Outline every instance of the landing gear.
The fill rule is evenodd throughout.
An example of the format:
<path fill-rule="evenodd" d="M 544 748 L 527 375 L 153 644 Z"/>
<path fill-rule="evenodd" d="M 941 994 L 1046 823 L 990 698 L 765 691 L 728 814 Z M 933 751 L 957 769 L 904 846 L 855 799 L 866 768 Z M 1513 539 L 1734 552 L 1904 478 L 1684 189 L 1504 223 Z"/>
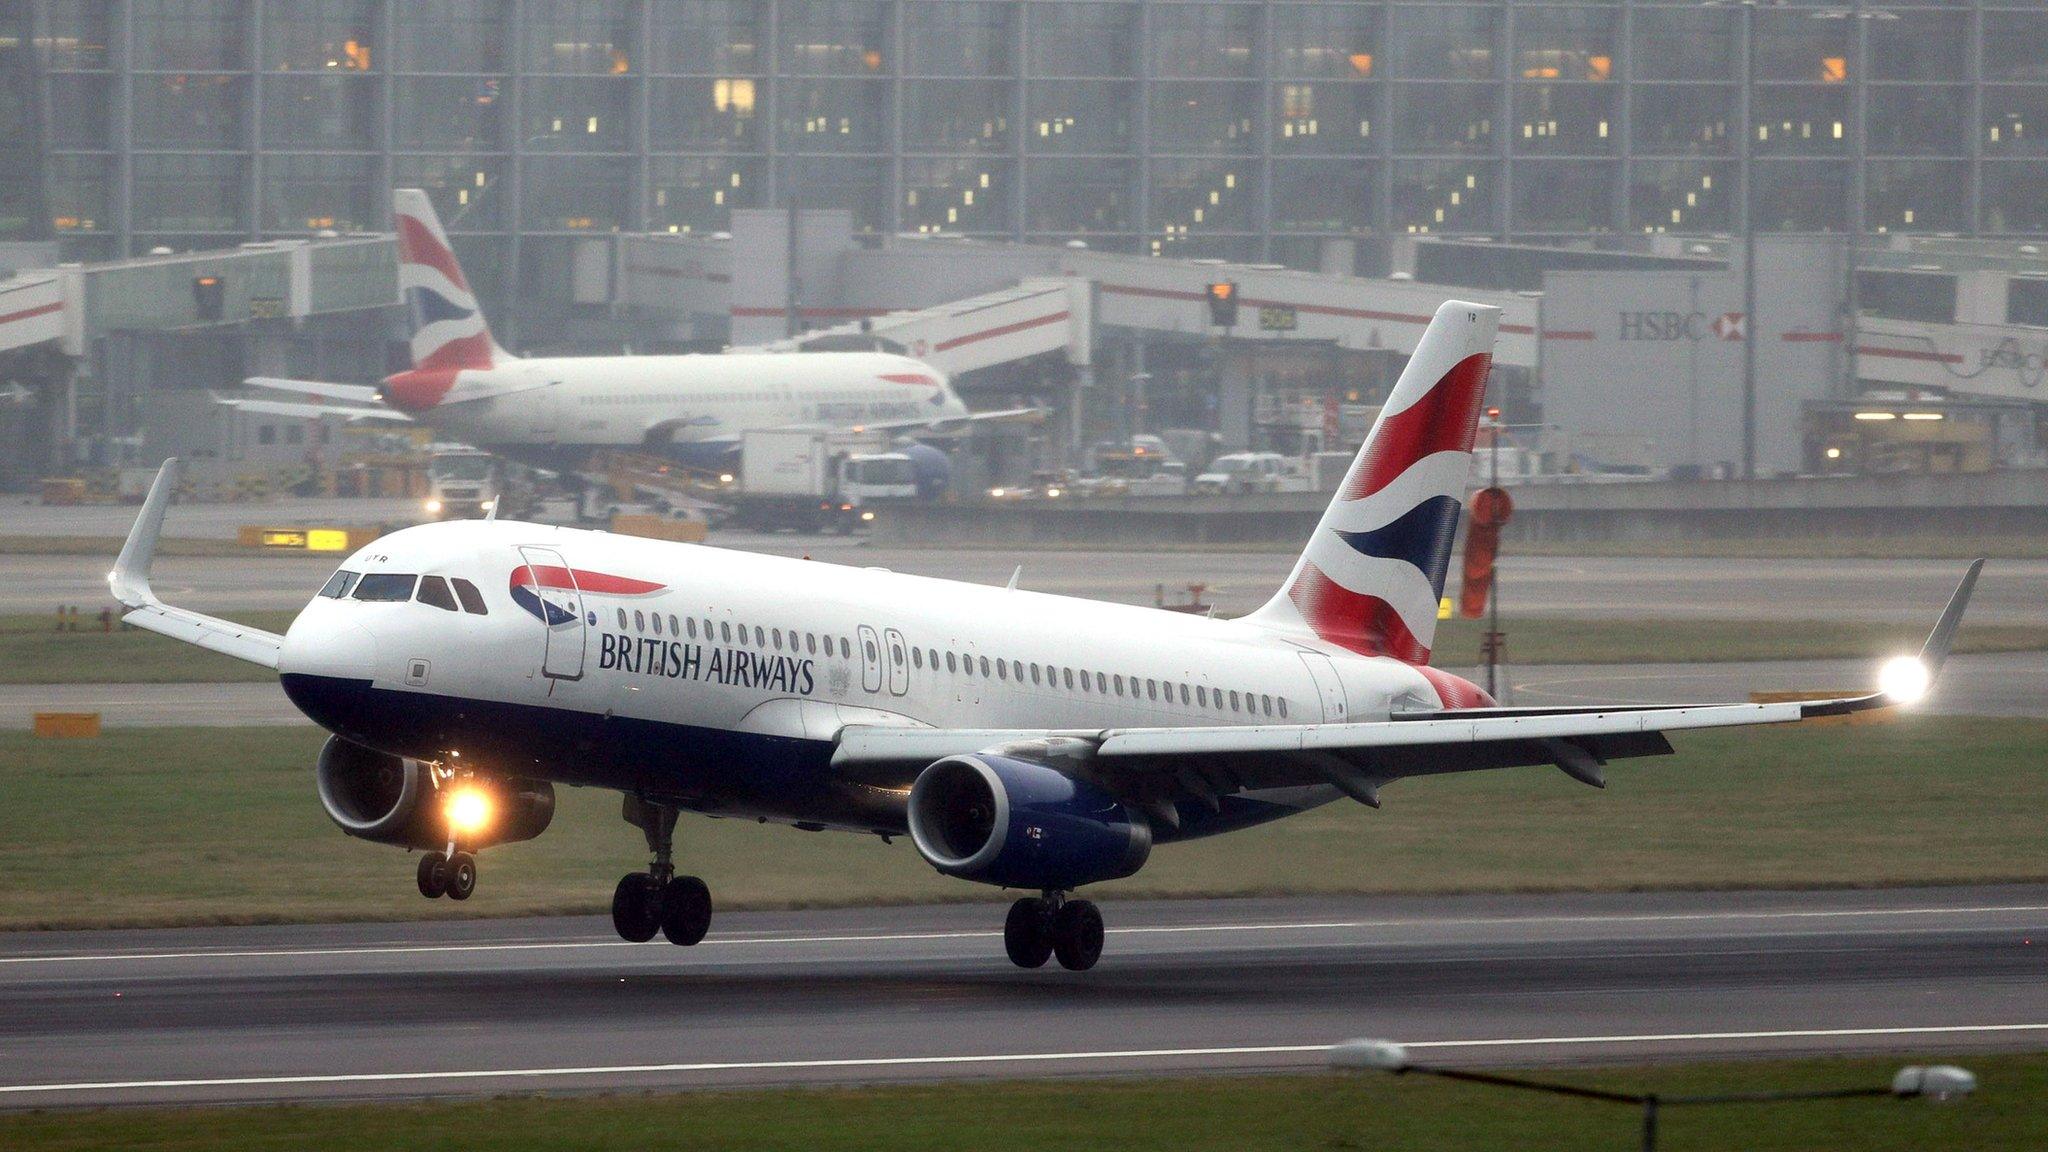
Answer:
<path fill-rule="evenodd" d="M 474 856 L 466 852 L 456 851 L 451 855 L 431 850 L 420 858 L 416 875 L 418 887 L 422 895 L 430 899 L 446 896 L 457 901 L 466 900 L 474 892 L 477 880 L 477 866 Z"/>
<path fill-rule="evenodd" d="M 612 908 L 614 927 L 623 939 L 635 943 L 650 941 L 658 931 L 673 944 L 686 946 L 698 944 L 706 935 L 712 916 L 712 900 L 707 884 L 695 876 L 675 876 L 672 858 L 673 829 L 679 813 L 674 807 L 652 804 L 628 795 L 624 803 L 624 819 L 642 829 L 654 858 L 648 871 L 624 876 L 615 890 Z"/>
<path fill-rule="evenodd" d="M 1005 922 L 1004 939 L 1006 952 L 1013 963 L 1022 968 L 1039 968 L 1052 956 L 1067 970 L 1083 971 L 1093 967 L 1100 958 L 1104 940 L 1104 923 L 1098 909 L 1091 901 L 1067 898 L 1064 893 L 1052 892 L 1043 897 L 1020 899 L 1011 906 Z"/>

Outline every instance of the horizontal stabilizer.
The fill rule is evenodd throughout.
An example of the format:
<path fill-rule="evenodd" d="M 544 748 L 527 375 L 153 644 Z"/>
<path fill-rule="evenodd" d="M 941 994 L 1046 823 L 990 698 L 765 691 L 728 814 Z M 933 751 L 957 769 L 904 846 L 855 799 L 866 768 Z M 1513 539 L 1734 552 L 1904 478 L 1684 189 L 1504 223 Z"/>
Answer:
<path fill-rule="evenodd" d="M 413 423 L 412 419 L 403 413 L 387 408 L 324 404 L 231 397 L 215 394 L 213 398 L 222 405 L 247 413 L 305 419 L 337 417 L 353 422 L 370 421 L 393 423 Z"/>
<path fill-rule="evenodd" d="M 338 383 L 258 376 L 244 379 L 245 386 L 346 401 L 357 404 L 369 405 L 379 403 L 379 393 L 376 387 L 368 385 Z"/>

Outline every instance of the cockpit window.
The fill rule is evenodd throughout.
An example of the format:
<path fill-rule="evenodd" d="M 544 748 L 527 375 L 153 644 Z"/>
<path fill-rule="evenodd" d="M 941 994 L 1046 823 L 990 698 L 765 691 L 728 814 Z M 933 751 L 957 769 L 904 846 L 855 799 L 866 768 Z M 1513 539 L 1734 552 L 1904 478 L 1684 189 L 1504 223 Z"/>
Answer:
<path fill-rule="evenodd" d="M 337 570 L 326 583 L 318 594 L 322 597 L 331 598 L 345 598 L 354 587 L 360 574 L 346 570 Z"/>
<path fill-rule="evenodd" d="M 387 602 L 400 602 L 410 600 L 418 578 L 416 574 L 372 573 L 363 576 L 354 589 L 354 598 L 360 601 Z"/>
<path fill-rule="evenodd" d="M 488 610 L 482 595 L 472 582 L 459 577 L 451 579 L 454 591 L 464 610 L 470 614 L 486 615 Z"/>
<path fill-rule="evenodd" d="M 458 611 L 458 607 L 445 579 L 439 576 L 428 575 L 421 578 L 416 597 L 419 602 L 452 612 Z"/>

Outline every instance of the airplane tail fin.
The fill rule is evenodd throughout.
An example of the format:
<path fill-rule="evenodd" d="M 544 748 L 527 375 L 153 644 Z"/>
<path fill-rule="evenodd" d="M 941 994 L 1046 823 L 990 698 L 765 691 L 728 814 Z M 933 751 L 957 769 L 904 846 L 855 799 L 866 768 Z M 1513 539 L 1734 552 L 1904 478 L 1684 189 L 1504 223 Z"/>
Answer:
<path fill-rule="evenodd" d="M 1438 309 L 1354 462 L 1283 588 L 1248 620 L 1281 631 L 1308 631 L 1322 640 L 1362 654 L 1391 656 L 1418 665 L 1427 663 L 1456 530 L 1471 467 L 1473 444 L 1490 368 L 1500 309 L 1451 300 Z"/>
<path fill-rule="evenodd" d="M 494 341 L 478 301 L 467 282 L 432 203 L 423 190 L 407 188 L 394 191 L 394 216 L 400 248 L 399 283 L 410 317 L 412 363 L 416 373 L 488 368 L 513 358 Z"/>

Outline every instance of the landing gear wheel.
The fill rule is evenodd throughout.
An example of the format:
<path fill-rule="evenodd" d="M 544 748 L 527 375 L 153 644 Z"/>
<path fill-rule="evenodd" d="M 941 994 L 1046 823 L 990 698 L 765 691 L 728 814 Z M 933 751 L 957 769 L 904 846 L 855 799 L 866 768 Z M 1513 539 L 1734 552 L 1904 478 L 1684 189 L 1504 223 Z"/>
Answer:
<path fill-rule="evenodd" d="M 695 945 L 706 935 L 712 914 L 711 896 L 707 886 L 699 877 L 681 876 L 670 882 L 662 891 L 660 897 L 660 925 L 663 935 L 673 944 L 684 946 Z"/>
<path fill-rule="evenodd" d="M 448 886 L 447 860 L 440 852 L 428 852 L 420 858 L 417 870 L 417 883 L 421 895 L 429 899 L 438 898 L 446 894 Z"/>
<path fill-rule="evenodd" d="M 460 901 L 468 899 L 473 892 L 477 881 L 477 869 L 474 857 L 466 852 L 458 852 L 446 862 L 447 894 L 450 899 Z"/>
<path fill-rule="evenodd" d="M 1004 943 L 1009 958 L 1018 968 L 1033 969 L 1042 967 L 1052 955 L 1053 944 L 1048 931 L 1047 901 L 1036 898 L 1023 898 L 1013 903 L 1007 915 L 1004 930 Z"/>
<path fill-rule="evenodd" d="M 1093 967 L 1100 958 L 1104 941 L 1104 923 L 1099 911 L 1092 902 L 1084 900 L 1068 900 L 1054 913 L 1051 925 L 1053 951 L 1062 967 L 1075 971 L 1083 971 Z"/>
<path fill-rule="evenodd" d="M 652 875 L 645 873 L 632 873 L 623 877 L 616 887 L 612 905 L 612 920 L 619 935 L 628 942 L 642 943 L 650 941 L 660 929 L 661 887 Z"/>

